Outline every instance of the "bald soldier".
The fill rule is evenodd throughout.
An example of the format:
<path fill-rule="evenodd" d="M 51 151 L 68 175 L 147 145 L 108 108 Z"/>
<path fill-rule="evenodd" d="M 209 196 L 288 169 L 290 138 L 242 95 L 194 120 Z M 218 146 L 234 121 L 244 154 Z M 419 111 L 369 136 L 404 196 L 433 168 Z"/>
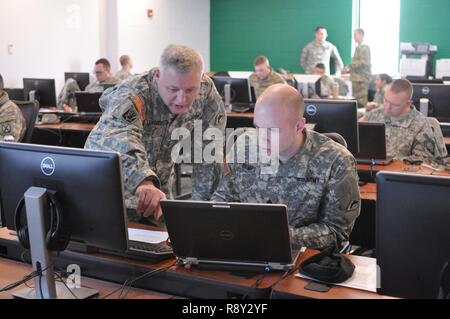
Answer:
<path fill-rule="evenodd" d="M 312 248 L 320 249 L 329 246 L 341 247 L 348 238 L 361 208 L 355 159 L 345 147 L 318 133 L 305 129 L 304 102 L 298 91 L 288 85 L 278 84 L 268 88 L 256 103 L 254 122 L 256 128 L 279 128 L 278 154 L 273 154 L 273 141 L 269 138 L 259 140 L 259 149 L 267 155 L 274 156 L 279 163 L 278 169 L 269 173 L 264 169 L 266 165 L 259 161 L 252 163 L 249 158 L 243 163 L 227 164 L 224 169 L 225 173 L 212 199 L 216 201 L 260 203 L 274 203 L 287 205 L 290 230 L 293 243 Z M 245 152 L 251 146 L 247 142 Z M 242 134 L 240 138 L 246 138 Z"/>
<path fill-rule="evenodd" d="M 0 73 L 0 141 L 2 141 L 7 137 L 13 137 L 14 141 L 17 142 L 21 141 L 25 133 L 26 129 L 26 125 L 25 120 L 21 111 L 17 105 L 9 99 L 8 94 L 4 90 L 4 83 L 2 77 Z"/>
<path fill-rule="evenodd" d="M 171 152 L 179 140 L 171 138 L 176 129 L 185 128 L 189 133 L 193 133 L 195 121 L 199 120 L 201 133 L 210 128 L 218 129 L 223 135 L 226 121 L 224 105 L 211 79 L 203 73 L 203 61 L 198 52 L 189 47 L 177 45 L 169 45 L 161 55 L 159 67 L 145 73 L 134 76 L 111 89 L 104 92 L 100 100 L 100 105 L 103 111 L 102 117 L 87 139 L 85 148 L 120 152 L 123 166 L 126 207 L 135 209 L 139 216 L 159 218 L 162 214 L 159 201 L 171 196 L 171 179 L 174 163 Z M 194 163 L 192 180 L 193 190 L 192 199 L 208 200 L 215 189 L 221 176 L 221 166 L 217 163 Z M 201 140 L 195 140 L 192 145 L 199 143 L 201 148 L 211 142 L 199 136 Z"/>
<path fill-rule="evenodd" d="M 400 160 L 406 159 L 412 161 L 421 161 L 430 160 L 438 163 L 447 162 L 447 152 L 444 141 L 438 139 L 436 134 L 424 115 L 419 112 L 414 106 L 412 100 L 413 88 L 410 82 L 405 79 L 398 79 L 388 86 L 385 92 L 383 107 L 365 113 L 364 117 L 359 121 L 386 123 L 386 141 L 387 157 Z M 440 136 L 443 133 L 439 132 Z"/>

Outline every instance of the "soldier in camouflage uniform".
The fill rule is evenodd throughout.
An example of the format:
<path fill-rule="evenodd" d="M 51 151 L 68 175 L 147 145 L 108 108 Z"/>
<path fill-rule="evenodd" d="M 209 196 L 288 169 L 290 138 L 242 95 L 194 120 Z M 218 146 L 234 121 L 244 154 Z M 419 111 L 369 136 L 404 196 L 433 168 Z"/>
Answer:
<path fill-rule="evenodd" d="M 360 209 L 360 198 L 355 159 L 345 147 L 318 133 L 305 129 L 305 120 L 303 116 L 304 102 L 299 92 L 290 86 L 277 84 L 267 89 L 256 103 L 254 123 L 257 128 L 279 128 L 279 156 L 275 158 L 279 163 L 278 169 L 271 172 L 263 171 L 267 164 L 263 164 L 260 160 L 252 162 L 247 158 L 245 163 L 231 163 L 228 155 L 228 162 L 224 168 L 224 175 L 212 199 L 216 201 L 262 203 L 275 203 L 287 205 L 290 229 L 293 243 L 319 249 L 333 245 L 340 247 L 348 239 Z M 269 153 L 273 152 L 272 142 L 262 138 L 258 146 L 260 151 Z M 248 152 L 248 142 L 244 151 Z"/>
<path fill-rule="evenodd" d="M 130 71 L 133 67 L 133 64 L 130 56 L 128 55 L 122 55 L 119 59 L 119 61 L 121 65 L 122 68 L 115 74 L 115 77 L 121 82 L 125 80 L 132 75 Z"/>
<path fill-rule="evenodd" d="M 366 111 L 370 111 L 377 108 L 382 107 L 384 103 L 384 97 L 386 86 L 391 83 L 392 83 L 392 78 L 387 74 L 383 73 L 381 74 L 377 74 L 376 76 L 375 83 L 376 91 L 374 96 L 374 100 L 372 102 L 368 102 L 366 106 Z"/>
<path fill-rule="evenodd" d="M 335 62 L 336 73 L 339 73 L 343 67 L 343 62 L 339 53 L 336 47 L 330 42 L 326 41 L 327 35 L 327 30 L 323 27 L 317 27 L 315 31 L 315 40 L 309 43 L 304 47 L 302 51 L 300 60 L 300 64 L 303 69 L 305 74 L 313 74 L 315 67 L 318 63 L 322 63 L 325 65 L 327 74 L 330 74 L 330 58 L 333 58 Z"/>
<path fill-rule="evenodd" d="M 102 58 L 102 59 L 97 60 L 94 67 L 94 71 L 96 76 L 96 81 L 93 83 L 88 85 L 85 89 L 86 92 L 103 92 L 104 90 L 103 85 L 116 84 L 121 81 L 114 76 L 112 76 L 110 62 L 106 59 Z M 81 90 L 76 80 L 70 78 L 66 82 L 58 97 L 57 106 L 60 110 L 64 109 L 67 111 L 76 111 L 75 91 L 76 92 Z"/>
<path fill-rule="evenodd" d="M 126 207 L 137 209 L 137 213 L 146 217 L 153 215 L 157 220 L 161 215 L 160 200 L 171 196 L 171 178 L 174 164 L 171 154 L 173 147 L 178 141 L 171 138 L 175 129 L 185 128 L 192 133 L 195 120 L 201 120 L 202 133 L 209 128 L 216 128 L 224 135 L 226 119 L 224 105 L 211 79 L 202 73 L 203 65 L 201 56 L 192 48 L 176 45 L 170 45 L 164 51 L 161 57 L 160 66 L 149 72 L 134 76 L 111 89 L 106 90 L 99 102 L 104 114 L 88 138 L 84 148 L 116 151 L 120 152 L 123 167 Z M 208 200 L 215 189 L 221 176 L 221 164 L 194 163 L 192 180 L 193 190 L 192 198 L 198 200 Z M 194 144 L 206 145 L 211 142 L 195 139 Z M 223 154 L 223 147 L 221 147 L 219 157 Z"/>
<path fill-rule="evenodd" d="M 376 109 L 365 114 L 361 121 L 386 123 L 386 131 L 387 157 L 400 160 L 405 159 L 412 161 L 421 161 L 430 160 L 441 163 L 446 161 L 447 151 L 444 143 L 439 143 L 433 130 L 426 117 L 416 110 L 411 101 L 413 90 L 411 83 L 408 80 L 400 79 L 393 82 L 386 90 L 384 100 L 384 107 Z"/>
<path fill-rule="evenodd" d="M 326 69 L 323 63 L 318 63 L 315 68 L 314 74 L 316 75 L 320 75 L 321 76 L 320 81 L 320 96 L 313 96 L 313 98 L 328 98 L 333 95 L 333 87 L 335 82 L 334 81 L 331 77 L 326 74 Z"/>
<path fill-rule="evenodd" d="M 13 137 L 15 142 L 19 142 L 23 137 L 25 133 L 26 129 L 26 125 L 25 120 L 21 111 L 17 105 L 9 99 L 8 94 L 4 90 L 4 85 L 2 76 L 0 74 L 0 141 L 3 141 L 5 137 L 9 136 Z"/>
<path fill-rule="evenodd" d="M 357 48 L 356 49 L 350 65 L 345 68 L 342 72 L 343 74 L 350 73 L 350 77 L 352 84 L 352 88 L 353 96 L 357 99 L 358 103 L 358 107 L 365 108 L 368 102 L 368 96 L 369 84 L 371 77 L 371 62 L 370 48 L 363 42 L 364 36 L 364 31 L 361 29 L 356 29 L 354 32 L 354 39 L 357 44 Z"/>
<path fill-rule="evenodd" d="M 249 80 L 251 86 L 254 87 L 255 91 L 256 99 L 263 93 L 265 89 L 274 84 L 281 83 L 286 83 L 282 76 L 272 70 L 268 59 L 264 56 L 259 56 L 255 58 L 254 63 L 255 72 L 250 75 Z"/>

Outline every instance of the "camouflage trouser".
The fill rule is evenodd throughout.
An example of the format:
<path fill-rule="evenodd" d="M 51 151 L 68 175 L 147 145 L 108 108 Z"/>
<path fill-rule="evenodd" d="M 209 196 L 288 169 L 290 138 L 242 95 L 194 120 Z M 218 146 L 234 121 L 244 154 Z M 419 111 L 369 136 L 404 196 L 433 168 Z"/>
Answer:
<path fill-rule="evenodd" d="M 358 108 L 365 108 L 368 102 L 368 94 L 369 84 L 368 82 L 358 81 L 352 81 L 352 92 L 358 103 Z"/>
<path fill-rule="evenodd" d="M 62 109 L 64 108 L 64 104 L 68 104 L 69 105 L 76 111 L 76 109 L 75 92 L 80 91 L 81 91 L 79 86 L 76 80 L 69 78 L 66 82 L 60 93 L 58 97 L 57 104 L 58 109 Z"/>

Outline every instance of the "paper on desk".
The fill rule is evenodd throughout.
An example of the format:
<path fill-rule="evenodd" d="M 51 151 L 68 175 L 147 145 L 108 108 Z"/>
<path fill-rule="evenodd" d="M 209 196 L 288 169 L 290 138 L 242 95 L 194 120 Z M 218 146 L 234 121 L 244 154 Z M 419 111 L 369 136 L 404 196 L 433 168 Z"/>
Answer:
<path fill-rule="evenodd" d="M 351 278 L 346 281 L 342 283 L 336 284 L 335 285 L 352 288 L 374 292 L 376 292 L 377 284 L 377 267 L 376 263 L 371 264 L 373 265 L 367 266 L 360 266 L 356 265 L 355 270 Z M 302 278 L 317 281 L 317 280 L 311 278 L 299 273 L 295 276 Z"/>
<path fill-rule="evenodd" d="M 167 240 L 168 236 L 168 233 L 163 231 L 158 231 L 139 229 L 132 228 L 128 228 L 128 232 L 129 240 L 141 242 L 152 243 L 159 243 Z"/>

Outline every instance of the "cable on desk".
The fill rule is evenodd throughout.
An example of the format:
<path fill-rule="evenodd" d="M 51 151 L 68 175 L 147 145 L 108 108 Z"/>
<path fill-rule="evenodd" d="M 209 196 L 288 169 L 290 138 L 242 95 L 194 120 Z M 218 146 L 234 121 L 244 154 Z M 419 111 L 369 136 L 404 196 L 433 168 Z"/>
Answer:
<path fill-rule="evenodd" d="M 121 292 L 119 296 L 119 299 L 124 299 L 127 295 L 129 291 L 130 291 L 133 284 L 139 280 L 143 279 L 147 277 L 155 275 L 161 272 L 164 272 L 176 265 L 176 261 L 168 266 L 163 268 L 157 269 L 152 270 L 140 276 L 133 279 L 132 280 L 128 279 L 124 282 L 122 286 L 109 293 L 100 299 L 105 299 L 112 295 L 120 290 Z M 123 292 L 128 286 L 128 291 L 122 296 Z"/>
<path fill-rule="evenodd" d="M 241 299 L 247 299 L 248 295 L 250 294 L 251 290 L 256 288 L 259 287 L 266 276 L 269 271 L 270 273 L 270 269 L 266 269 L 268 270 L 265 270 L 262 276 L 256 280 L 254 284 L 249 288 L 247 292 Z"/>

